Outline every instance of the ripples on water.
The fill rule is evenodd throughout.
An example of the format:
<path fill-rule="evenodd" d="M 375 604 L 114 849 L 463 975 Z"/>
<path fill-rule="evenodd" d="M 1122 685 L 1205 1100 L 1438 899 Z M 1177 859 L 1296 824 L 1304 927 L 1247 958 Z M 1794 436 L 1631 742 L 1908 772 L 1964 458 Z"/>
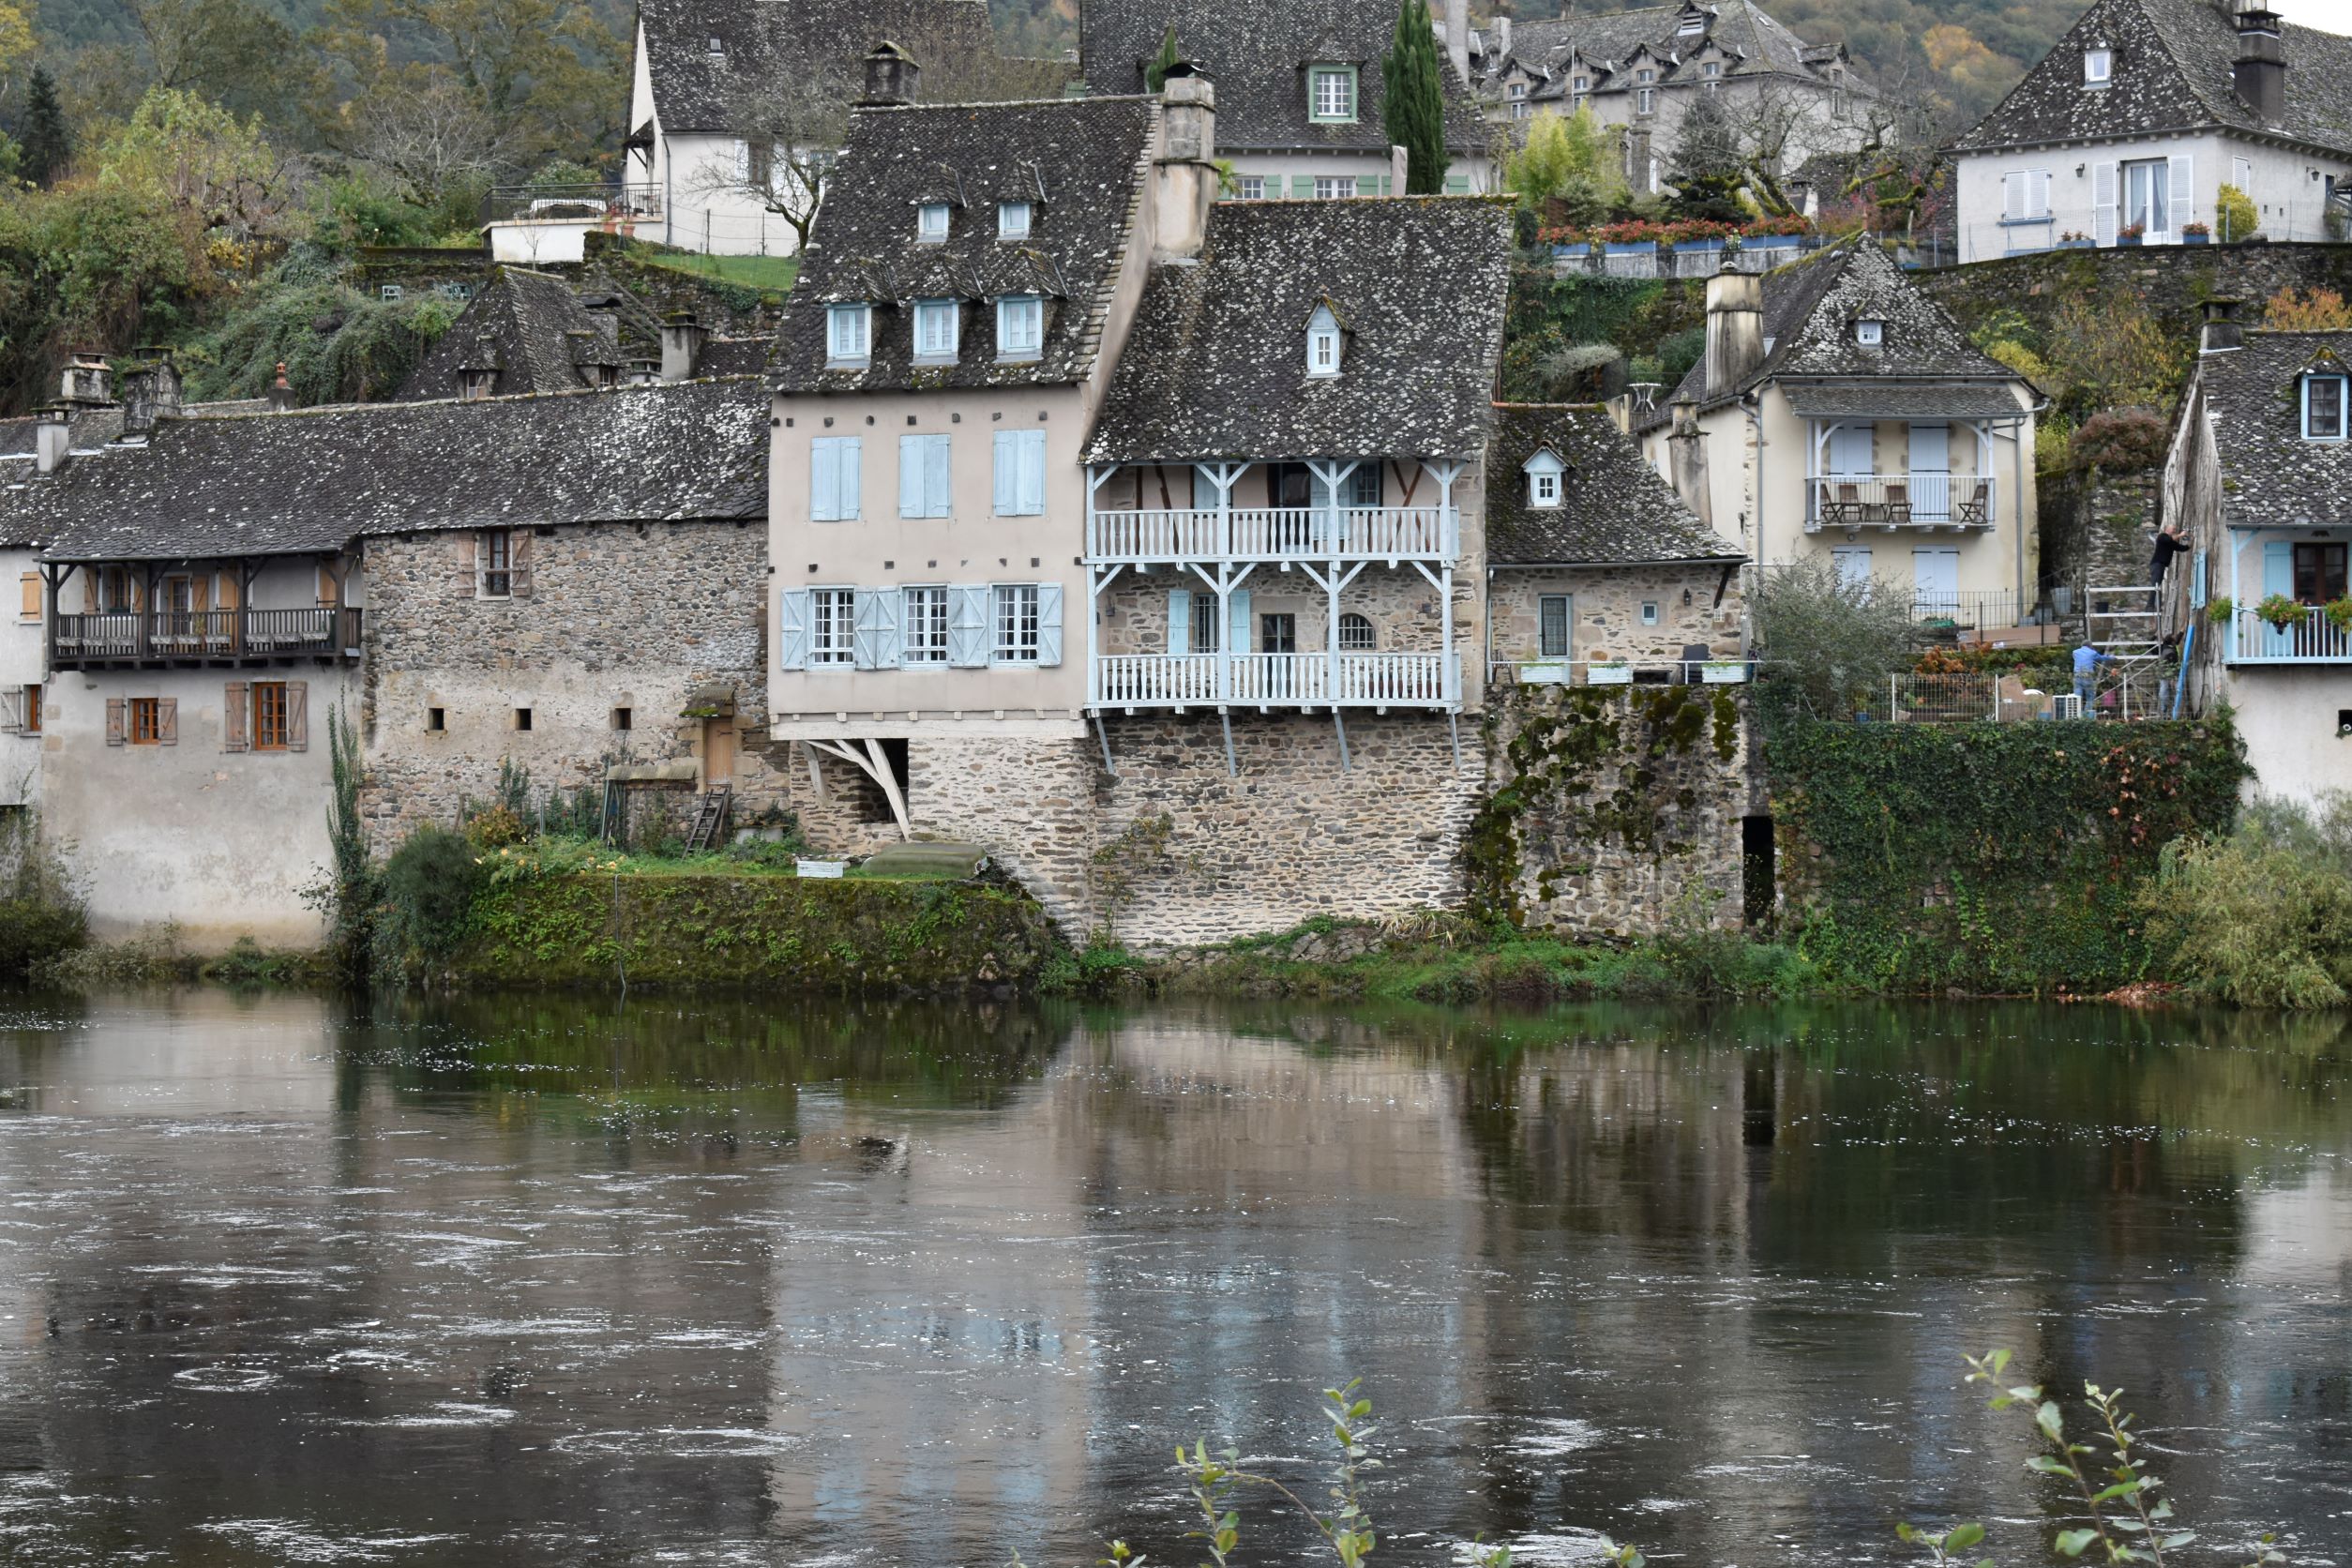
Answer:
<path fill-rule="evenodd" d="M 1757 1565 L 1895 1561 L 1894 1520 L 1984 1516 L 2004 1561 L 2050 1526 L 2020 1475 L 2021 1432 L 1958 1388 L 1958 1350 L 2012 1345 L 2028 1377 L 2125 1383 L 2186 1512 L 2215 1541 L 2284 1524 L 2299 1562 L 2352 1562 L 2352 1129 L 2344 1023 L 2032 1008 L 1848 1007 L 1698 1016 L 1598 1008 L 1535 1017 L 501 1000 L 357 1018 L 321 1001 L 202 994 L 18 1007 L 0 1020 L 0 1560 L 23 1563 L 918 1564 L 1092 1561 L 1109 1534 L 1189 1561 L 1168 1446 L 1200 1431 L 1308 1477 L 1321 1440 L 1312 1391 L 1357 1374 L 1382 1409 L 1381 1560 L 1440 1564 L 1471 1535 L 1514 1542 L 1522 1565 L 1590 1562 L 1599 1530 L 1641 1542 L 1661 1562 Z"/>

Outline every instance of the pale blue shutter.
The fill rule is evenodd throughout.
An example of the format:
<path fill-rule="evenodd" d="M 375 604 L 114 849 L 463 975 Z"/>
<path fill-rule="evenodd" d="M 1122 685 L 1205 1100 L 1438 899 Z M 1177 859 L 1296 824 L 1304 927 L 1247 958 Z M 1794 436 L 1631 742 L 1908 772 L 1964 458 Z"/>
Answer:
<path fill-rule="evenodd" d="M 810 483 L 810 517 L 812 520 L 837 520 L 842 517 L 838 481 L 839 466 L 837 451 L 839 442 L 830 438 L 819 438 L 811 443 Z"/>
<path fill-rule="evenodd" d="M 1374 174 L 1358 175 L 1356 183 L 1358 196 L 1367 198 L 1376 197 L 1380 194 L 1380 176 Z"/>
<path fill-rule="evenodd" d="M 924 484 L 927 507 L 924 516 L 943 519 L 951 515 L 952 507 L 950 435 L 941 434 L 925 438 L 925 477 Z"/>
<path fill-rule="evenodd" d="M 1168 601 L 1168 651 L 1170 656 L 1182 656 L 1190 653 L 1189 642 L 1192 595 L 1188 590 L 1169 590 Z"/>
<path fill-rule="evenodd" d="M 959 668 L 986 667 L 990 650 L 989 589 L 985 585 L 949 585 L 949 665 Z"/>
<path fill-rule="evenodd" d="M 1291 182 L 1292 196 L 1300 198 L 1312 198 L 1315 193 L 1315 181 L 1312 175 L 1293 175 Z M 1269 176 L 1275 179 L 1280 176 Z"/>
<path fill-rule="evenodd" d="M 1246 654 L 1253 648 L 1250 590 L 1237 589 L 1231 593 L 1227 647 L 1235 655 Z"/>
<path fill-rule="evenodd" d="M 879 668 L 876 633 L 882 594 L 868 590 L 857 590 L 853 600 L 852 652 L 854 668 L 864 671 Z"/>
<path fill-rule="evenodd" d="M 861 482 L 862 441 L 858 438 L 838 439 L 835 445 L 837 458 L 839 516 L 843 520 L 861 519 Z"/>
<path fill-rule="evenodd" d="M 1041 430 L 1018 432 L 1018 501 L 1021 515 L 1043 515 L 1044 509 L 1045 431 Z"/>
<path fill-rule="evenodd" d="M 1447 194 L 1470 194 L 1470 177 L 1466 173 L 1457 174 L 1449 173 L 1444 180 L 1444 189 Z"/>
<path fill-rule="evenodd" d="M 779 669 L 789 671 L 804 670 L 807 664 L 809 594 L 807 589 L 787 589 L 780 592 L 777 641 Z"/>
<path fill-rule="evenodd" d="M 1057 666 L 1063 661 L 1063 585 L 1057 582 L 1038 583 L 1038 646 L 1037 662 L 1042 666 Z"/>
<path fill-rule="evenodd" d="M 993 510 L 998 517 L 1015 515 L 1018 498 L 1018 464 L 1017 432 L 999 431 L 994 434 L 992 444 L 993 470 Z"/>
<path fill-rule="evenodd" d="M 881 669 L 897 668 L 902 663 L 903 646 L 902 613 L 903 589 L 892 588 L 860 593 L 861 624 L 865 623 L 864 605 L 870 600 L 873 607 L 871 621 L 872 668 Z"/>
<path fill-rule="evenodd" d="M 906 435 L 900 438 L 899 514 L 902 518 L 919 518 L 927 515 L 925 493 L 926 475 L 925 437 Z"/>
<path fill-rule="evenodd" d="M 1393 174 L 1384 173 L 1379 176 L 1379 194 L 1384 198 L 1393 195 Z"/>

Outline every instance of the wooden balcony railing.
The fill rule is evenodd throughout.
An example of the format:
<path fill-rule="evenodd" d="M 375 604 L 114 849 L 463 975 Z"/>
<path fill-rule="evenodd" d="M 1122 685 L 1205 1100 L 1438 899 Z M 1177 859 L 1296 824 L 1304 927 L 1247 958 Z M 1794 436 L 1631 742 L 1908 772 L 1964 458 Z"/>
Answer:
<path fill-rule="evenodd" d="M 50 656 L 53 665 L 260 662 L 291 658 L 342 658 L 354 656 L 360 645 L 361 611 L 328 607 L 315 609 L 80 613 L 56 615 L 52 621 Z"/>
<path fill-rule="evenodd" d="M 1319 653 L 1295 654 L 1104 655 L 1094 659 L 1092 701 L 1100 707 L 1247 706 L 1451 706 L 1459 701 L 1459 679 L 1448 656 L 1434 652 Z"/>
<path fill-rule="evenodd" d="M 1190 560 L 1453 560 L 1458 556 L 1458 516 L 1447 507 L 1286 507 L 1263 508 L 1099 511 L 1089 521 L 1089 557 L 1096 563 L 1167 563 Z"/>
<path fill-rule="evenodd" d="M 1807 478 L 1807 529 L 1916 526 L 1970 528 L 1989 527 L 1996 518 L 1997 478 L 1990 475 L 1916 473 L 1892 475 L 1817 475 Z"/>

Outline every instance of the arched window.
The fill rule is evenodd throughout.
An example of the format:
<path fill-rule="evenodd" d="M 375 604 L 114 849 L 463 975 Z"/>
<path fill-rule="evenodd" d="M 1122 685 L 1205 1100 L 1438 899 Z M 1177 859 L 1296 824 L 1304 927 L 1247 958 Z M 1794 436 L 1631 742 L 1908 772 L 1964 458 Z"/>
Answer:
<path fill-rule="evenodd" d="M 1310 319 L 1307 336 L 1307 374 L 1311 377 L 1334 377 L 1339 373 L 1342 355 L 1341 331 L 1335 317 L 1328 306 L 1319 306 Z"/>
<path fill-rule="evenodd" d="M 1338 626 L 1340 650 L 1344 652 L 1367 652 L 1377 649 L 1377 640 L 1372 623 L 1364 615 L 1351 612 L 1341 614 Z"/>

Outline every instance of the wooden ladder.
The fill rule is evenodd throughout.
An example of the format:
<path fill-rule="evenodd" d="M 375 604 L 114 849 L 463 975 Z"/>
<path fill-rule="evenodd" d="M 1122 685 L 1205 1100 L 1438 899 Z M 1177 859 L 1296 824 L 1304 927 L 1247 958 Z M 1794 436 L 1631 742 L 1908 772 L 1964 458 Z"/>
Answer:
<path fill-rule="evenodd" d="M 705 792 L 701 796 L 686 837 L 686 848 L 689 852 L 717 849 L 725 834 L 731 805 L 731 785 L 721 785 Z"/>

